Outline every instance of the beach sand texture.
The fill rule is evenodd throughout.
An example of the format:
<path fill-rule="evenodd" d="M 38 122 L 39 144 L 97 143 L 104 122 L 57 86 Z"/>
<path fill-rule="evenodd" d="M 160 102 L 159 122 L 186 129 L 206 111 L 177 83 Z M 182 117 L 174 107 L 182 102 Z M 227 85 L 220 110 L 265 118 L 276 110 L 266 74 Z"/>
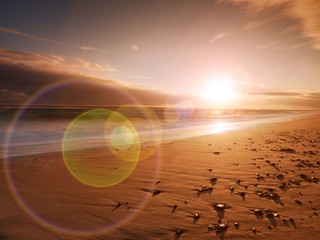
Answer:
<path fill-rule="evenodd" d="M 99 188 L 86 185 L 74 178 L 67 169 L 59 152 L 17 157 L 10 164 L 8 170 L 2 162 L 0 170 L 0 240 L 9 239 L 30 239 L 34 240 L 55 239 L 193 239 L 297 239 L 317 240 L 320 235 L 320 115 L 308 118 L 233 131 L 171 142 L 163 143 L 154 156 L 138 163 L 131 175 L 122 182 L 113 186 Z M 112 153 L 100 148 L 87 150 L 84 154 L 99 160 L 94 163 L 103 169 L 105 160 Z M 108 171 L 119 171 L 116 161 Z"/>

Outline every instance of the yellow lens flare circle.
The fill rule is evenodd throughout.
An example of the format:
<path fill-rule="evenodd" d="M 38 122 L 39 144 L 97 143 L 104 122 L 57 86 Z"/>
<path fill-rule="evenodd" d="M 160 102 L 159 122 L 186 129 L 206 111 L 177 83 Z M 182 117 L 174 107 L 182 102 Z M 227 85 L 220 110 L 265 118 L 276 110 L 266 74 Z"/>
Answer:
<path fill-rule="evenodd" d="M 140 143 L 137 131 L 136 130 L 130 120 L 117 111 L 113 111 L 105 123 L 104 135 L 105 133 L 105 139 L 108 149 L 110 150 L 114 157 L 125 162 L 129 165 L 133 163 L 135 164 L 139 160 L 140 152 Z"/>
<path fill-rule="evenodd" d="M 112 130 L 110 136 L 110 142 L 112 146 L 116 149 L 120 149 L 122 151 L 129 149 L 133 144 L 134 140 L 134 135 L 131 130 L 128 127 L 124 126 L 120 126 L 122 127 L 117 127 Z"/>
<path fill-rule="evenodd" d="M 65 132 L 62 144 L 62 151 L 64 162 L 71 174 L 79 181 L 87 185 L 95 187 L 109 187 L 117 184 L 123 181 L 131 174 L 135 167 L 140 153 L 140 149 L 139 142 L 136 131 L 130 122 L 124 116 L 119 113 L 105 109 L 94 109 L 83 113 L 73 120 Z M 106 137 L 109 139 L 110 143 L 106 147 Z M 118 151 L 118 155 L 113 153 Z"/>
<path fill-rule="evenodd" d="M 133 143 L 130 148 L 139 147 L 139 151 L 140 155 L 138 160 L 141 161 L 145 160 L 149 158 L 155 154 L 159 148 L 162 141 L 163 134 L 160 120 L 158 116 L 154 111 L 147 107 L 143 105 L 137 104 L 129 104 L 121 107 L 116 110 L 119 113 L 124 116 L 132 125 L 134 129 L 136 129 L 139 144 Z M 115 152 L 114 150 L 114 154 L 123 160 L 123 155 L 121 151 Z M 129 134 L 125 134 L 126 136 Z"/>

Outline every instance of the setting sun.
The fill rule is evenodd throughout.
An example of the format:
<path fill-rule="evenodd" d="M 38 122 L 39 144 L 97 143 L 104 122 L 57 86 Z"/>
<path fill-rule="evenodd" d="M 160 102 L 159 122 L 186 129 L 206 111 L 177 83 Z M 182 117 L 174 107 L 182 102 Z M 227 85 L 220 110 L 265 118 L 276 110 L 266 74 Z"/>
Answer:
<path fill-rule="evenodd" d="M 217 103 L 228 102 L 233 100 L 237 98 L 238 97 L 238 93 L 236 91 L 234 83 L 230 80 L 226 78 L 220 77 L 221 78 L 210 79 L 205 82 L 201 91 L 200 96 L 212 102 Z"/>

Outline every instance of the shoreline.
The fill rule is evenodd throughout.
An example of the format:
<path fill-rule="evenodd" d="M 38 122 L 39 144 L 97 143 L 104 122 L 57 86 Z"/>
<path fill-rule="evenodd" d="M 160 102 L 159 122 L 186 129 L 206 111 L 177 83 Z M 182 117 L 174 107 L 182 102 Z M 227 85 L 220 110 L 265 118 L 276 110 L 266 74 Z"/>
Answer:
<path fill-rule="evenodd" d="M 279 124 L 292 121 L 311 117 L 319 115 L 319 113 L 305 113 L 285 114 L 285 116 L 273 116 L 272 118 L 268 117 L 262 118 L 258 118 L 254 120 L 233 121 L 229 122 L 225 121 L 220 121 L 218 118 L 215 123 L 210 123 L 199 125 L 199 124 L 186 127 L 178 128 L 168 128 L 163 130 L 164 133 L 162 137 L 163 143 L 182 140 L 190 138 L 194 138 L 209 135 L 223 134 L 225 133 L 237 131 L 244 131 L 247 129 L 259 127 L 266 127 L 269 125 Z M 18 153 L 13 153 L 11 157 L 31 156 L 33 155 L 55 153 L 60 152 L 61 146 L 61 140 L 57 139 L 55 140 L 50 140 L 46 143 L 36 143 L 32 144 L 28 143 L 23 144 L 19 144 L 15 147 L 21 148 Z M 99 142 L 100 140 L 94 138 L 85 141 L 90 141 L 90 144 L 83 145 L 82 147 L 91 148 L 103 147 L 103 144 L 97 145 L 99 144 L 93 142 Z M 33 146 L 36 149 L 38 149 L 36 153 L 25 154 L 19 153 L 22 152 L 35 151 L 34 149 L 30 150 Z M 42 146 L 46 145 L 50 145 L 55 146 L 54 149 L 50 149 L 44 150 Z M 1 154 L 0 159 L 5 158 Z"/>

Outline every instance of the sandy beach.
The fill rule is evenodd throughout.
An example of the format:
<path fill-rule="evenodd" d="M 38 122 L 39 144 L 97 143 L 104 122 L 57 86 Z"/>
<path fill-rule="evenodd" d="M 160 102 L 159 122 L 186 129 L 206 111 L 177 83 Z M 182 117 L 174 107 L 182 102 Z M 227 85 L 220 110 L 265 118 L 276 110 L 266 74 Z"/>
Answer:
<path fill-rule="evenodd" d="M 320 175 L 320 115 L 285 122 L 176 141 L 163 143 L 153 156 L 138 163 L 130 176 L 120 183 L 109 187 L 94 187 L 84 184 L 73 177 L 65 166 L 61 152 L 16 157 L 6 166 L 2 160 L 0 170 L 0 239 L 30 239 L 34 240 L 53 239 L 210 239 L 303 239 L 314 240 L 319 239 L 320 229 L 320 187 L 319 183 Z M 112 153 L 100 148 L 93 148 L 82 153 L 100 160 L 94 163 L 103 168 L 104 161 Z M 112 171 L 120 170 L 114 164 Z"/>

